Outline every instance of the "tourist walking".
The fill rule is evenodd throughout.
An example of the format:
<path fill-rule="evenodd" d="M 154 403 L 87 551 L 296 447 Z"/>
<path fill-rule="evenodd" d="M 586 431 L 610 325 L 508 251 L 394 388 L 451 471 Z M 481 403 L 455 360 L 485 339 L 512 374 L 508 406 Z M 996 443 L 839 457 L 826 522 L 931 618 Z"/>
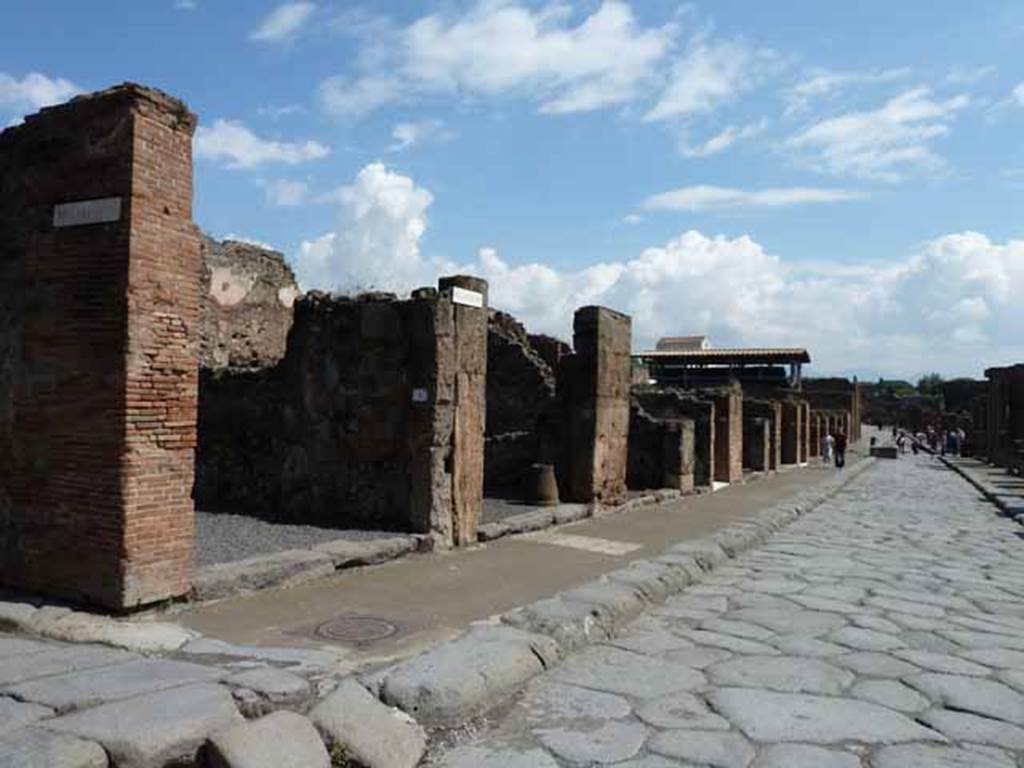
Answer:
<path fill-rule="evenodd" d="M 835 441 L 831 433 L 826 432 L 821 441 L 821 455 L 824 464 L 831 464 L 833 457 L 833 452 Z"/>
<path fill-rule="evenodd" d="M 845 465 L 845 456 L 847 445 L 847 437 L 844 432 L 839 432 L 835 437 L 834 443 L 835 459 L 835 466 L 842 469 Z"/>

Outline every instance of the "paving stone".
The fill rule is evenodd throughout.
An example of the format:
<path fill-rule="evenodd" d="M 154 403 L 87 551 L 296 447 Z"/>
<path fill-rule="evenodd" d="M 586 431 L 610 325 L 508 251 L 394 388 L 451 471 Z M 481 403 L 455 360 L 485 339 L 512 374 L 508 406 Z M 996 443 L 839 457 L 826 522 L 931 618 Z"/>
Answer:
<path fill-rule="evenodd" d="M 600 606 L 608 611 L 614 618 L 616 622 L 623 622 L 635 617 L 643 610 L 645 602 L 640 593 L 636 588 L 612 582 L 607 582 L 598 580 L 574 589 L 562 592 L 559 596 L 564 600 L 568 601 Z"/>
<path fill-rule="evenodd" d="M 960 655 L 979 664 L 1000 668 L 1024 670 L 1024 652 L 1005 648 L 990 648 L 961 652 Z"/>
<path fill-rule="evenodd" d="M 1024 723 L 1024 695 L 999 682 L 979 678 L 931 673 L 925 673 L 905 678 L 905 682 L 937 702 L 953 709 L 969 712 L 1020 725 Z"/>
<path fill-rule="evenodd" d="M 920 672 L 919 668 L 909 663 L 886 654 L 871 652 L 858 652 L 847 654 L 829 659 L 834 663 L 852 670 L 862 675 L 876 677 L 900 678 Z"/>
<path fill-rule="evenodd" d="M 616 763 L 636 756 L 647 739 L 647 730 L 643 725 L 633 722 L 609 721 L 597 727 L 582 729 L 560 728 L 538 729 L 534 732 L 543 745 L 557 757 L 572 763 L 591 765 L 595 763 L 603 764 Z"/>
<path fill-rule="evenodd" d="M 47 721 L 47 729 L 100 743 L 118 768 L 161 768 L 169 763 L 195 761 L 197 753 L 209 735 L 242 721 L 230 693 L 220 686 L 205 683 L 148 694 Z"/>
<path fill-rule="evenodd" d="M 680 768 L 681 764 L 677 761 L 654 755 L 645 755 L 645 756 L 615 764 L 615 768 Z"/>
<path fill-rule="evenodd" d="M 647 561 L 638 561 L 633 563 L 629 567 L 613 571 L 606 575 L 609 580 L 639 589 L 648 600 L 662 602 L 670 595 L 678 592 L 690 582 L 686 574 L 668 566 Z"/>
<path fill-rule="evenodd" d="M 281 708 L 297 709 L 303 707 L 313 694 L 313 688 L 305 678 L 283 670 L 269 667 L 248 670 L 228 677 L 225 682 L 232 687 L 246 690 L 256 694 L 255 705 L 239 706 L 244 716 L 251 718 L 264 715 Z"/>
<path fill-rule="evenodd" d="M 987 676 L 990 672 L 989 668 L 950 655 L 913 650 L 897 649 L 893 655 L 912 663 L 924 669 L 943 673 L 973 676 Z"/>
<path fill-rule="evenodd" d="M 849 617 L 850 622 L 855 626 L 880 632 L 893 635 L 901 636 L 905 629 L 886 619 L 872 615 L 857 614 Z"/>
<path fill-rule="evenodd" d="M 730 725 L 728 721 L 710 711 L 706 703 L 698 697 L 688 692 L 677 692 L 667 696 L 651 700 L 639 707 L 636 714 L 641 720 L 654 727 L 665 729 L 730 730 Z"/>
<path fill-rule="evenodd" d="M 786 744 L 768 746 L 753 764 L 753 768 L 861 768 L 861 761 L 856 755 L 809 745 Z"/>
<path fill-rule="evenodd" d="M 54 647 L 52 643 L 47 643 L 40 641 L 32 640 L 6 635 L 0 635 L 0 659 L 15 656 L 20 657 L 24 657 L 32 654 L 50 650 Z"/>
<path fill-rule="evenodd" d="M 610 609 L 593 603 L 566 600 L 557 597 L 537 601 L 502 615 L 502 621 L 511 626 L 530 632 L 538 633 L 551 637 L 567 652 L 611 636 L 616 623 L 616 617 Z"/>
<path fill-rule="evenodd" d="M 931 653 L 947 655 L 958 654 L 962 649 L 956 644 L 932 632 L 919 630 L 905 630 L 899 634 L 909 649 Z"/>
<path fill-rule="evenodd" d="M 753 656 L 721 662 L 706 669 L 706 673 L 710 680 L 718 685 L 753 688 L 762 688 L 786 692 L 816 693 L 838 695 L 854 681 L 855 677 L 852 673 L 816 659 L 789 657 L 768 657 Z"/>
<path fill-rule="evenodd" d="M 776 636 L 774 632 L 763 627 L 745 622 L 715 618 L 704 621 L 699 624 L 699 629 L 706 631 L 716 632 L 720 634 L 725 634 L 747 639 L 766 641 Z"/>
<path fill-rule="evenodd" d="M 941 618 L 945 616 L 945 610 L 941 607 L 913 601 L 873 596 L 865 599 L 864 604 L 877 607 L 887 611 L 892 611 L 929 618 Z"/>
<path fill-rule="evenodd" d="M 733 657 L 732 652 L 719 648 L 704 648 L 694 647 L 664 653 L 660 655 L 666 660 L 682 666 L 691 667 L 695 669 L 703 669 L 713 664 Z"/>
<path fill-rule="evenodd" d="M 331 760 L 319 735 L 308 719 L 294 712 L 280 711 L 265 716 L 256 720 L 240 723 L 212 735 L 207 744 L 204 757 L 209 768 L 330 768 Z"/>
<path fill-rule="evenodd" d="M 522 750 L 497 747 L 465 746 L 448 752 L 437 764 L 439 768 L 559 768 L 553 757 L 541 749 L 528 749 Z"/>
<path fill-rule="evenodd" d="M 452 725 L 492 708 L 509 698 L 530 679 L 559 657 L 558 645 L 551 638 L 506 627 L 495 628 L 483 627 L 475 629 L 455 640 L 435 647 L 421 655 L 395 665 L 381 682 L 381 697 L 386 703 L 400 707 L 425 726 Z"/>
<path fill-rule="evenodd" d="M 52 716 L 54 712 L 51 708 L 32 703 L 26 703 L 5 697 L 0 697 L 0 736 L 24 726 Z"/>
<path fill-rule="evenodd" d="M 222 663 L 231 659 L 243 659 L 267 663 L 288 665 L 289 669 L 298 673 L 318 673 L 336 669 L 344 655 L 335 649 L 330 651 L 304 648 L 290 648 L 266 646 L 235 645 L 211 638 L 201 638 L 191 642 L 182 648 L 180 652 L 191 656 L 199 656 L 216 663 Z"/>
<path fill-rule="evenodd" d="M 184 662 L 162 659 L 142 659 L 109 667 L 95 668 L 67 673 L 5 687 L 5 692 L 22 700 L 45 705 L 61 713 L 128 698 L 139 694 L 157 691 L 194 683 L 215 681 L 225 675 L 220 669 Z"/>
<path fill-rule="evenodd" d="M 730 635 L 699 630 L 693 630 L 681 628 L 675 631 L 682 637 L 696 644 L 719 648 L 740 654 L 757 655 L 775 655 L 779 653 L 774 647 L 761 642 L 740 638 Z"/>
<path fill-rule="evenodd" d="M 121 621 L 98 615 L 81 612 L 72 612 L 46 624 L 38 631 L 47 637 L 75 643 L 100 643 L 141 653 L 169 653 L 177 650 L 198 637 L 198 633 L 169 622 L 141 621 Z"/>
<path fill-rule="evenodd" d="M 965 630 L 958 630 L 945 629 L 939 630 L 939 634 L 967 649 L 1007 648 L 1018 650 L 1024 650 L 1024 637 L 1014 637 L 1005 635 Z"/>
<path fill-rule="evenodd" d="M 696 690 L 706 685 L 707 680 L 701 672 L 673 663 L 610 647 L 595 646 L 584 650 L 555 669 L 553 675 L 556 680 L 592 689 L 631 696 L 641 699 L 656 698 L 679 690 Z"/>
<path fill-rule="evenodd" d="M 956 712 L 946 709 L 932 709 L 918 715 L 918 719 L 953 740 L 961 742 L 977 742 L 1017 750 L 1024 750 L 1024 729 L 1006 722 L 963 712 Z"/>
<path fill-rule="evenodd" d="M 605 641 L 609 645 L 647 655 L 655 655 L 694 647 L 692 642 L 665 630 L 658 631 L 645 631 L 633 632 Z"/>
<path fill-rule="evenodd" d="M 905 643 L 898 637 L 868 629 L 847 626 L 837 630 L 828 636 L 828 640 L 857 650 L 868 651 L 885 651 L 905 647 Z"/>
<path fill-rule="evenodd" d="M 1021 692 L 1024 692 L 1024 671 L 1018 670 L 1003 670 L 997 673 L 998 678 L 1005 683 Z"/>
<path fill-rule="evenodd" d="M 761 625 L 780 633 L 797 633 L 811 637 L 821 635 L 844 626 L 846 622 L 845 618 L 838 614 L 818 611 L 764 608 L 749 608 L 732 612 L 729 619 L 744 621 Z"/>
<path fill-rule="evenodd" d="M 32 654 L 30 663 L 18 656 L 0 658 L 0 685 L 7 685 L 51 675 L 97 667 L 114 665 L 136 660 L 138 656 L 121 650 L 99 646 L 72 646 L 52 646 L 49 650 Z"/>
<path fill-rule="evenodd" d="M 912 713 L 927 710 L 931 705 L 930 701 L 902 683 L 894 680 L 868 680 L 858 683 L 850 690 L 851 695 L 864 700 L 873 702 L 899 711 Z"/>
<path fill-rule="evenodd" d="M 271 587 L 293 586 L 311 580 L 328 576 L 334 573 L 335 567 L 330 556 L 324 553 L 307 550 L 289 550 L 269 555 L 264 555 L 243 560 L 206 566 L 197 570 L 193 583 L 196 599 L 204 601 L 218 599 Z"/>
<path fill-rule="evenodd" d="M 527 722 L 534 725 L 550 724 L 555 722 L 596 721 L 622 719 L 630 715 L 632 708 L 628 700 L 620 696 L 556 682 L 546 679 L 540 679 L 538 684 L 530 684 L 517 706 L 524 715 Z"/>
<path fill-rule="evenodd" d="M 108 755 L 99 744 L 64 734 L 55 733 L 34 727 L 26 727 L 0 737 L 0 768 L 108 768 Z"/>
<path fill-rule="evenodd" d="M 652 737 L 648 744 L 648 749 L 658 754 L 718 768 L 745 768 L 750 765 L 756 754 L 751 744 L 741 734 L 712 731 L 671 730 L 658 733 Z"/>
<path fill-rule="evenodd" d="M 880 749 L 872 757 L 870 763 L 871 768 L 944 768 L 1014 768 L 1016 764 L 1013 759 L 1005 755 L 993 754 L 992 751 L 936 745 L 897 745 Z"/>
<path fill-rule="evenodd" d="M 850 650 L 843 646 L 810 637 L 799 635 L 777 636 L 773 641 L 773 645 L 785 654 L 802 657 L 814 657 L 823 658 L 847 654 Z"/>
<path fill-rule="evenodd" d="M 412 768 L 418 764 L 426 748 L 426 736 L 423 730 L 411 717 L 397 709 L 384 705 L 357 682 L 350 678 L 341 681 L 334 691 L 313 707 L 309 714 L 310 719 L 323 736 L 328 745 L 344 745 L 351 758 L 367 768 Z"/>
<path fill-rule="evenodd" d="M 315 545 L 314 549 L 327 555 L 331 560 L 335 568 L 339 569 L 379 563 L 391 560 L 416 550 L 417 542 L 413 536 L 394 536 L 376 539 L 362 540 L 353 540 L 341 539 Z"/>
<path fill-rule="evenodd" d="M 864 701 L 799 694 L 778 693 L 754 689 L 726 688 L 712 691 L 707 695 L 712 707 L 731 721 L 752 739 L 763 742 L 805 742 L 827 744 L 855 741 L 870 743 L 888 743 L 914 741 L 944 740 L 940 736 L 895 711 Z"/>

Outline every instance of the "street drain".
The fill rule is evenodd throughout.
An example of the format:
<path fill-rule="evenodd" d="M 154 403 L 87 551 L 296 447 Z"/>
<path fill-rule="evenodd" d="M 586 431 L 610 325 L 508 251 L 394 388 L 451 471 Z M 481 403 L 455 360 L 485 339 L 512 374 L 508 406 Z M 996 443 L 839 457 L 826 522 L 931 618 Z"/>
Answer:
<path fill-rule="evenodd" d="M 315 634 L 325 639 L 349 644 L 362 645 L 370 644 L 390 637 L 398 633 L 399 629 L 395 624 L 379 618 L 359 616 L 342 616 L 326 622 L 316 628 Z"/>

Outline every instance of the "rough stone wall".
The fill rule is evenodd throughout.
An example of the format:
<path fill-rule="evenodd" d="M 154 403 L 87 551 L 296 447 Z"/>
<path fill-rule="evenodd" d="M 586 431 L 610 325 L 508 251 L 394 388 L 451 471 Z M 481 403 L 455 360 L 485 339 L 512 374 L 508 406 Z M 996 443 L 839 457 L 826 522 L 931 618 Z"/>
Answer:
<path fill-rule="evenodd" d="M 532 348 L 548 366 L 553 371 L 557 371 L 561 359 L 572 354 L 572 348 L 566 343 L 554 337 L 543 334 L 528 334 L 528 342 Z"/>
<path fill-rule="evenodd" d="M 777 470 L 781 460 L 782 403 L 776 400 L 758 400 L 745 398 L 743 405 L 744 419 L 749 416 L 762 418 L 768 421 L 769 428 L 768 437 L 768 470 Z"/>
<path fill-rule="evenodd" d="M 127 84 L 46 109 L 0 134 L 0 522 L 0 578 L 8 586 L 121 609 L 183 595 L 190 589 L 193 535 L 192 480 L 196 414 L 196 336 L 200 264 L 198 234 L 191 218 L 192 187 L 191 138 L 196 119 L 181 102 L 155 90 Z M 92 215 L 55 226 L 59 203 L 119 199 L 100 216 Z"/>
<path fill-rule="evenodd" d="M 714 477 L 715 466 L 714 450 L 716 419 L 714 402 L 700 399 L 690 391 L 655 385 L 639 385 L 632 388 L 632 401 L 639 405 L 647 413 L 656 419 L 673 420 L 685 419 L 693 422 L 693 464 L 694 486 L 704 488 L 711 487 Z"/>
<path fill-rule="evenodd" d="M 801 420 L 802 410 L 798 401 L 790 399 L 782 402 L 781 463 L 785 465 L 794 465 L 799 463 L 800 449 L 799 445 L 802 428 Z"/>
<path fill-rule="evenodd" d="M 557 468 L 560 496 L 567 501 L 615 504 L 625 497 L 628 442 L 631 354 L 631 324 L 628 316 L 603 307 L 590 306 L 578 309 L 574 318 L 574 354 L 561 359 L 557 375 L 560 410 L 564 424 Z"/>
<path fill-rule="evenodd" d="M 807 463 L 810 453 L 810 434 L 809 430 L 810 414 L 811 410 L 810 405 L 807 401 L 803 400 L 800 403 L 800 428 L 799 459 L 800 463 Z"/>
<path fill-rule="evenodd" d="M 821 430 L 821 416 L 818 411 L 812 410 L 810 414 L 809 427 L 809 456 L 811 459 L 820 457 L 821 453 L 821 441 L 822 437 Z"/>
<path fill-rule="evenodd" d="M 486 360 L 486 309 L 454 305 L 449 292 L 423 288 L 404 302 L 389 294 L 369 294 L 351 299 L 314 292 L 298 299 L 285 357 L 277 365 L 259 372 L 203 371 L 201 391 L 196 500 L 202 510 L 257 515 L 268 519 L 343 527 L 396 529 L 433 534 L 440 546 L 473 540 L 482 492 L 482 477 Z"/>
<path fill-rule="evenodd" d="M 716 422 L 714 447 L 715 459 L 715 480 L 719 482 L 737 483 L 742 481 L 743 456 L 743 402 L 742 389 L 737 382 L 728 387 L 723 388 L 714 395 Z"/>
<path fill-rule="evenodd" d="M 201 366 L 208 370 L 231 369 L 237 371 L 258 370 L 272 366 L 284 357 L 288 333 L 292 325 L 294 301 L 300 294 L 294 275 L 280 253 L 251 244 L 228 240 L 219 242 L 205 235 L 202 239 L 202 277 L 199 357 Z"/>
<path fill-rule="evenodd" d="M 554 460 L 553 451 L 548 444 L 549 424 L 555 402 L 556 381 L 552 369 L 534 348 L 524 327 L 508 314 L 492 311 L 488 323 L 487 356 L 487 426 L 485 456 L 485 487 L 496 492 L 511 489 L 519 490 L 525 475 L 533 463 L 540 461 L 550 462 Z"/>
<path fill-rule="evenodd" d="M 657 418 L 647 413 L 634 398 L 631 403 L 627 477 L 627 485 L 630 489 L 639 490 L 670 488 L 686 492 L 692 491 L 694 487 L 694 421 L 689 418 Z"/>

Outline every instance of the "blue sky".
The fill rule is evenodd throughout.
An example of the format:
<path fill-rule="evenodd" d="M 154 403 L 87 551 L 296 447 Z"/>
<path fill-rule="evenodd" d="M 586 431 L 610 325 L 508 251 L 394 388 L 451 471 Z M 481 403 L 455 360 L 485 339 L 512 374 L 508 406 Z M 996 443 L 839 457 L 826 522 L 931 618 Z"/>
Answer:
<path fill-rule="evenodd" d="M 209 232 L 267 242 L 287 254 L 305 287 L 410 289 L 452 269 L 470 269 L 492 280 L 492 303 L 521 317 L 532 328 L 566 335 L 574 306 L 601 302 L 632 313 L 637 347 L 667 333 L 707 332 L 719 344 L 798 344 L 810 347 L 818 371 L 911 376 L 930 369 L 977 376 L 983 366 L 1024 360 L 1024 56 L 1024 4 L 1017 2 L 811 2 L 524 2 L 234 2 L 214 0 L 78 2 L 7 3 L 0 28 L 0 124 L 50 103 L 125 80 L 144 82 L 183 98 L 201 118 L 196 144 L 196 221 Z"/>

